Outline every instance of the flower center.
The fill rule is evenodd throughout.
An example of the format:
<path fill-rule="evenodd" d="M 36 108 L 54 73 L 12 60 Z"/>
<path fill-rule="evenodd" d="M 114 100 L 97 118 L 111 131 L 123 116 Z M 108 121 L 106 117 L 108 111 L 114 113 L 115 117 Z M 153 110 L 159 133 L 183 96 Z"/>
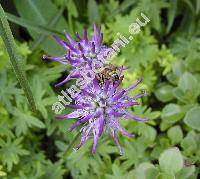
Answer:
<path fill-rule="evenodd" d="M 99 106 L 103 108 L 107 106 L 106 101 L 104 99 L 100 99 L 99 104 Z"/>

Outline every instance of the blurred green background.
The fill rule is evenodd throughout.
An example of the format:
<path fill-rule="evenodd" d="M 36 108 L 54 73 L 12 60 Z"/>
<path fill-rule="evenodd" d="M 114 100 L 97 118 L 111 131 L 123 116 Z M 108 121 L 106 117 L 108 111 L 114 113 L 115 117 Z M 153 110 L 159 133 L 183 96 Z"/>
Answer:
<path fill-rule="evenodd" d="M 200 45 L 200 0 L 105 0 L 99 1 L 89 0 L 0 0 L 1 4 L 7 16 L 17 46 L 16 51 L 19 56 L 16 61 L 21 67 L 25 74 L 34 97 L 38 112 L 33 114 L 24 93 L 10 64 L 9 57 L 3 41 L 0 37 L 0 178 L 7 179 L 66 179 L 70 178 L 81 179 L 89 178 L 108 179 L 197 179 L 200 165 Z M 52 39 L 52 33 L 64 38 L 64 28 L 73 38 L 76 31 L 83 35 L 83 29 L 87 28 L 91 36 L 93 23 L 101 26 L 104 36 L 104 43 L 108 46 L 116 40 L 118 32 L 126 37 L 129 35 L 128 28 L 142 12 L 151 20 L 118 55 L 111 63 L 130 67 L 124 74 L 123 87 L 127 87 L 137 79 L 143 76 L 144 80 L 139 89 L 135 90 L 131 95 L 137 94 L 145 88 L 148 92 L 148 96 L 142 99 L 142 105 L 131 109 L 133 114 L 150 119 L 146 124 L 133 121 L 122 121 L 122 125 L 130 132 L 135 134 L 135 138 L 127 139 L 119 134 L 119 139 L 125 153 L 120 156 L 115 145 L 108 135 L 104 134 L 100 139 L 95 157 L 90 153 L 92 140 L 76 152 L 69 147 L 77 133 L 67 131 L 74 120 L 58 121 L 53 119 L 55 115 L 51 109 L 52 104 L 57 101 L 57 96 L 61 90 L 70 86 L 73 81 L 60 88 L 55 88 L 54 84 L 68 74 L 70 67 L 53 62 L 44 62 L 41 58 L 43 54 L 55 55 L 62 55 L 65 51 Z M 5 24 L 1 13 L 1 27 Z M 67 155 L 62 155 L 68 149 Z M 67 108 L 64 113 L 70 112 Z M 2 37 L 5 35 L 1 32 Z"/>

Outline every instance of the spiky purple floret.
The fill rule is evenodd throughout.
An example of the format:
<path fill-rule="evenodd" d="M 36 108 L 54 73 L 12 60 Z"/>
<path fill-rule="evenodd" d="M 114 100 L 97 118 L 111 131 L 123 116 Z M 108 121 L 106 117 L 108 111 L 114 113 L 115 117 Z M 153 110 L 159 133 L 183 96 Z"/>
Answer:
<path fill-rule="evenodd" d="M 120 119 L 126 119 L 140 121 L 145 121 L 147 120 L 136 116 L 134 116 L 127 111 L 126 112 L 126 108 L 137 105 L 139 104 L 136 100 L 146 95 L 146 92 L 132 98 L 128 96 L 128 92 L 136 87 L 142 80 L 139 80 L 128 88 L 126 89 L 117 89 L 123 80 L 122 71 L 125 70 L 123 67 L 119 67 L 118 72 L 119 80 L 114 82 L 112 80 L 108 80 L 101 84 L 97 81 L 96 76 L 89 84 L 85 86 L 74 100 L 76 104 L 72 104 L 65 106 L 74 109 L 74 112 L 63 116 L 58 116 L 57 119 L 77 118 L 78 120 L 72 125 L 70 130 L 74 130 L 78 127 L 81 127 L 80 131 L 81 135 L 81 139 L 79 143 L 76 148 L 78 149 L 89 139 L 87 138 L 93 137 L 92 153 L 95 153 L 98 140 L 104 131 L 108 131 L 112 137 L 115 143 L 118 147 L 120 153 L 122 153 L 122 150 L 116 134 L 118 130 L 119 132 L 127 137 L 132 137 L 133 135 L 128 133 L 127 131 L 120 126 Z M 57 42 L 66 49 L 66 54 L 60 57 L 55 57 L 44 55 L 42 59 L 48 59 L 59 62 L 63 64 L 68 64 L 73 67 L 71 71 L 67 77 L 62 81 L 55 86 L 59 86 L 62 85 L 72 79 L 77 78 L 82 78 L 81 71 L 91 70 L 92 66 L 96 63 L 95 68 L 96 69 L 100 68 L 106 64 L 104 59 L 109 52 L 109 49 L 102 44 L 103 39 L 103 35 L 100 28 L 98 28 L 94 25 L 93 35 L 91 39 L 88 38 L 87 30 L 84 31 L 84 37 L 82 38 L 76 33 L 77 41 L 74 41 L 66 32 L 65 35 L 68 41 L 67 42 L 55 36 L 54 37 Z"/>
<path fill-rule="evenodd" d="M 80 142 L 77 146 L 77 150 L 86 142 L 88 138 L 93 137 L 93 144 L 92 151 L 93 155 L 96 151 L 96 147 L 98 142 L 99 137 L 102 135 L 103 131 L 109 131 L 115 143 L 118 147 L 120 153 L 122 153 L 121 147 L 116 135 L 117 131 L 129 138 L 133 136 L 120 126 L 120 120 L 123 118 L 131 120 L 141 121 L 145 121 L 147 120 L 136 116 L 134 116 L 127 111 L 126 108 L 140 104 L 134 100 L 146 95 L 147 94 L 144 93 L 132 98 L 128 97 L 128 92 L 136 87 L 142 80 L 139 80 L 131 86 L 129 88 L 116 90 L 123 79 L 122 75 L 117 82 L 113 83 L 113 81 L 106 81 L 103 85 L 99 85 L 96 79 L 76 97 L 74 105 L 67 106 L 76 110 L 71 113 L 63 116 L 58 116 L 57 119 L 61 119 L 78 118 L 78 120 L 72 125 L 70 130 L 73 130 L 81 125 L 80 134 L 81 132 L 81 138 Z"/>
<path fill-rule="evenodd" d="M 45 55 L 43 55 L 43 59 L 47 59 L 59 62 L 63 64 L 68 64 L 72 66 L 73 68 L 72 72 L 61 82 L 55 86 L 59 86 L 74 78 L 73 76 L 81 76 L 80 73 L 81 70 L 90 70 L 92 67 L 92 63 L 94 64 L 95 62 L 99 65 L 99 68 L 103 66 L 105 64 L 105 60 L 104 59 L 108 50 L 104 44 L 103 46 L 103 35 L 100 28 L 97 28 L 94 24 L 93 30 L 93 34 L 91 39 L 88 38 L 88 34 L 86 30 L 85 29 L 83 38 L 80 37 L 78 33 L 76 33 L 76 35 L 77 41 L 74 41 L 70 36 L 70 35 L 65 32 L 65 35 L 68 41 L 68 42 L 65 41 L 54 35 L 55 40 L 62 46 L 66 49 L 66 54 L 60 57 L 56 57 Z M 98 66 L 95 66 L 95 68 L 98 68 Z"/>

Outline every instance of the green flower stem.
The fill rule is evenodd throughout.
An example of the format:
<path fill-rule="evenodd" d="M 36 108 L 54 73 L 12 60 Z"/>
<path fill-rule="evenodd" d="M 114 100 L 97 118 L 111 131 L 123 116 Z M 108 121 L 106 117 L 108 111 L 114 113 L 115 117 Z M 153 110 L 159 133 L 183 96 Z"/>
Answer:
<path fill-rule="evenodd" d="M 65 151 L 63 155 L 64 160 L 67 156 L 68 158 L 68 156 L 71 152 L 73 148 L 77 142 L 79 138 L 80 134 L 80 132 L 78 132 L 78 133 L 74 138 Z"/>
<path fill-rule="evenodd" d="M 21 86 L 24 91 L 25 95 L 27 98 L 31 108 L 33 112 L 36 112 L 36 106 L 34 100 L 29 84 L 27 80 L 24 72 L 20 64 L 21 58 L 19 54 L 17 52 L 17 46 L 15 42 L 10 28 L 8 23 L 7 18 L 1 5 L 0 3 L 0 34 L 3 40 L 8 53 L 10 58 L 11 64 L 14 70 L 16 76 Z"/>

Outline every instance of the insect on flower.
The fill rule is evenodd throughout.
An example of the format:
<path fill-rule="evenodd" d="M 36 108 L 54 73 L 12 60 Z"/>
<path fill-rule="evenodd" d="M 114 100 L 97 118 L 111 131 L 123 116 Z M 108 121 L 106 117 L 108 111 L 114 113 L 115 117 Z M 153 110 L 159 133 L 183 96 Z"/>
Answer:
<path fill-rule="evenodd" d="M 118 79 L 119 81 L 118 68 L 116 65 L 108 64 L 107 64 L 103 66 L 103 70 L 96 74 L 96 77 L 99 83 L 102 84 L 107 80 L 112 80 L 114 84 Z"/>

